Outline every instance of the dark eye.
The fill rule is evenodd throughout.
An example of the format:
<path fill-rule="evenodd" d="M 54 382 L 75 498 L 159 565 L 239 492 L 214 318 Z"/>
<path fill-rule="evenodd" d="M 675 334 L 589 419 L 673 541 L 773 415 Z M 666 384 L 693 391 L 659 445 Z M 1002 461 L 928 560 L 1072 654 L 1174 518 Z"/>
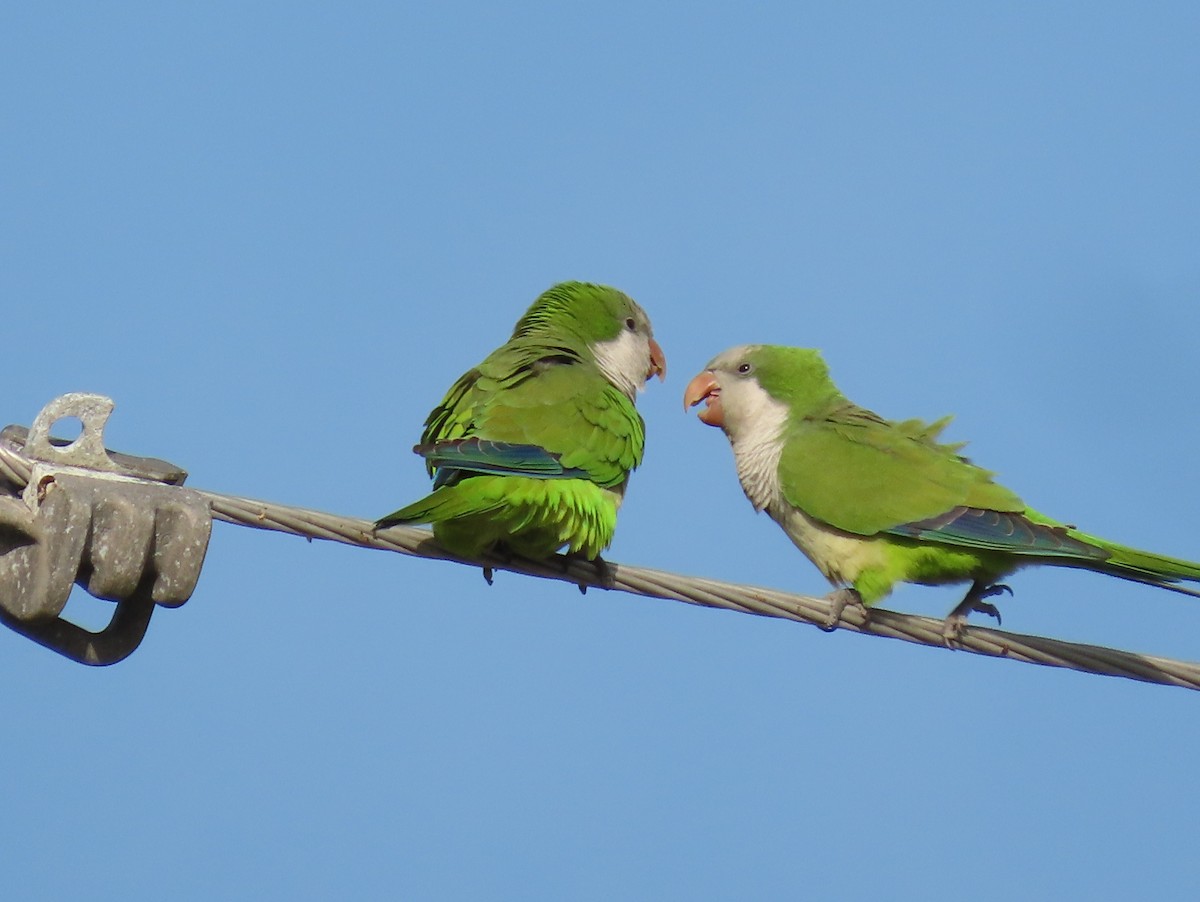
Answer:
<path fill-rule="evenodd" d="M 628 330 L 633 331 L 636 329 L 636 320 L 632 317 L 628 317 L 625 321 L 625 325 Z"/>
<path fill-rule="evenodd" d="M 747 362 L 742 362 L 737 368 L 737 373 L 744 375 L 750 373 L 752 369 L 752 365 Z"/>

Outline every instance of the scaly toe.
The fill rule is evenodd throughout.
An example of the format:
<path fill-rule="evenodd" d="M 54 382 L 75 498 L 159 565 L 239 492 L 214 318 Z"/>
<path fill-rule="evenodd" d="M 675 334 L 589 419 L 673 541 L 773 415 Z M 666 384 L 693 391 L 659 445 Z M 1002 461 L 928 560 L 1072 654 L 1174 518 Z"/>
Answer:
<path fill-rule="evenodd" d="M 962 638 L 965 631 L 967 618 L 965 614 L 953 612 L 943 620 L 942 631 L 942 637 L 946 646 L 952 650 L 956 650 L 962 647 Z"/>
<path fill-rule="evenodd" d="M 867 608 L 859 592 L 853 588 L 845 587 L 834 591 L 825 596 L 830 605 L 830 612 L 824 624 L 819 626 L 826 632 L 830 632 L 836 629 L 845 609 L 850 606 L 858 608 L 865 619 L 869 616 Z"/>

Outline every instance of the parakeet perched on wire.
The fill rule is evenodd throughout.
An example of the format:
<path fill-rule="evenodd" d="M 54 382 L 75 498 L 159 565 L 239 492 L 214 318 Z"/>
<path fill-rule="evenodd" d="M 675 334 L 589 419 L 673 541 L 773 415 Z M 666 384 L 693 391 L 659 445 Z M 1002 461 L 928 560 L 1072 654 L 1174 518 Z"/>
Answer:
<path fill-rule="evenodd" d="M 685 388 L 685 409 L 707 401 L 698 418 L 724 430 L 731 444 L 741 485 L 756 510 L 765 510 L 838 590 L 829 596 L 834 605 L 833 627 L 846 604 L 871 605 L 885 597 L 898 581 L 925 584 L 971 583 L 966 596 L 947 618 L 942 632 L 950 645 L 959 639 L 971 610 L 1000 615 L 985 599 L 1010 589 L 997 581 L 1023 566 L 1038 564 L 1087 569 L 1199 597 L 1200 591 L 1179 584 L 1200 581 L 1200 564 L 1133 549 L 1085 533 L 1040 514 L 960 454 L 961 445 L 940 444 L 937 437 L 949 418 L 929 424 L 916 420 L 892 422 L 850 402 L 837 389 L 820 354 L 816 350 L 766 345 L 733 347 L 716 357 Z"/>
<path fill-rule="evenodd" d="M 565 281 L 542 293 L 516 324 L 511 338 L 458 380 L 427 418 L 421 441 L 413 450 L 424 457 L 433 481 L 433 493 L 378 520 L 377 529 L 399 524 L 431 523 L 435 537 L 448 550 L 471 558 L 492 550 L 545 559 L 561 549 L 594 560 L 610 544 L 630 472 L 642 462 L 645 424 L 635 408 L 635 396 L 652 375 L 665 376 L 666 361 L 644 310 L 628 296 L 609 286 Z"/>

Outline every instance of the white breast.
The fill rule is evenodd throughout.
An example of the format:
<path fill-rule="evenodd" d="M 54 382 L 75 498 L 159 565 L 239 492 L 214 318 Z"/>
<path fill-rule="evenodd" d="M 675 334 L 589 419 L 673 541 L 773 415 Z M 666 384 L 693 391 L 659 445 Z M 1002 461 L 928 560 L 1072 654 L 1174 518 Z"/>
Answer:
<path fill-rule="evenodd" d="M 733 383 L 722 391 L 737 395 L 734 403 L 726 404 L 726 430 L 733 448 L 738 476 L 744 491 L 756 510 L 765 510 L 784 530 L 793 542 L 834 585 L 851 584 L 863 569 L 884 564 L 884 546 L 881 540 L 843 533 L 813 519 L 791 505 L 783 497 L 778 473 L 789 412 L 785 404 L 774 399 L 754 382 Z"/>
<path fill-rule="evenodd" d="M 788 408 L 760 389 L 755 382 L 735 384 L 722 390 L 730 397 L 725 404 L 725 429 L 734 454 L 737 474 L 744 491 L 756 510 L 764 510 L 780 496 L 778 469 L 783 447 L 783 435 L 788 417 Z"/>

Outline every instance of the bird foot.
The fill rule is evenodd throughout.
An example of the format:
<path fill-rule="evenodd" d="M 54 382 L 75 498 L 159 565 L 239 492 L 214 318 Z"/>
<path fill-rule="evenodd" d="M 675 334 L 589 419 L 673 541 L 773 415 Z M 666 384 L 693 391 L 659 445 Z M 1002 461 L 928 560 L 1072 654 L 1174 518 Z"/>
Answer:
<path fill-rule="evenodd" d="M 998 626 L 1002 621 L 999 609 L 993 604 L 983 599 L 1006 593 L 1011 596 L 1013 592 L 1008 585 L 1002 584 L 984 585 L 980 583 L 975 583 L 964 598 L 943 621 L 942 635 L 944 643 L 951 649 L 961 647 L 961 641 L 966 628 L 969 614 L 973 612 L 981 613 L 996 619 Z"/>
<path fill-rule="evenodd" d="M 484 549 L 485 557 L 490 557 L 499 561 L 499 567 L 505 567 L 514 564 L 521 559 L 521 555 L 512 550 L 508 542 L 493 542 L 491 547 Z M 488 564 L 484 564 L 484 578 L 488 585 L 492 585 L 496 580 L 496 568 Z"/>
<path fill-rule="evenodd" d="M 612 566 L 605 560 L 601 556 L 597 555 L 592 561 L 596 571 L 596 575 L 597 583 L 606 588 L 611 588 L 615 580 L 615 572 Z"/>
<path fill-rule="evenodd" d="M 485 550 L 498 561 L 502 567 L 513 563 L 517 556 L 508 545 L 503 542 L 496 542 L 489 548 Z M 490 565 L 483 565 L 482 570 L 484 579 L 489 586 L 494 585 L 495 567 Z"/>
<path fill-rule="evenodd" d="M 512 564 L 515 556 L 507 547 L 501 544 L 497 544 L 491 550 L 493 556 L 498 559 L 502 567 Z M 496 568 L 489 565 L 483 565 L 482 570 L 483 576 L 488 586 L 492 586 L 494 583 L 495 572 Z"/>
<path fill-rule="evenodd" d="M 869 617 L 869 613 L 860 593 L 855 588 L 843 587 L 828 594 L 824 597 L 830 604 L 830 612 L 825 624 L 820 626 L 824 631 L 830 632 L 836 629 L 844 611 L 848 607 L 854 607 L 860 610 L 865 620 Z"/>
<path fill-rule="evenodd" d="M 563 571 L 567 572 L 574 561 L 579 561 L 592 564 L 595 570 L 595 584 L 605 588 L 611 588 L 614 581 L 614 572 L 612 566 L 599 555 L 590 559 L 578 553 L 566 553 L 561 559 L 563 563 Z M 588 584 L 581 582 L 576 584 L 581 594 L 586 595 Z"/>

